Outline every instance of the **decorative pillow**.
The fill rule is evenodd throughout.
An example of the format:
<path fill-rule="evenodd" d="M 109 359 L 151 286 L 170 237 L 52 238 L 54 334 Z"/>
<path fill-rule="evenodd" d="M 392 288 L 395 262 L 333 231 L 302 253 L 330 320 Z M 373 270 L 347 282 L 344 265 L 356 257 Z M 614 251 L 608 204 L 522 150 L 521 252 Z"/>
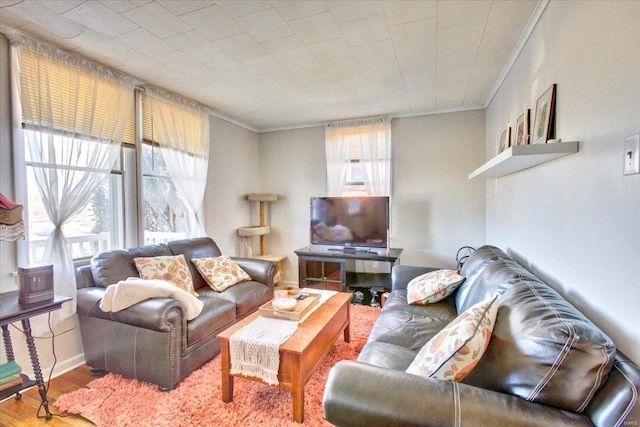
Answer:
<path fill-rule="evenodd" d="M 420 305 L 424 305 L 437 302 L 442 300 L 451 294 L 464 281 L 464 277 L 460 275 L 454 270 L 443 269 L 434 271 L 418 276 L 411 280 L 407 286 L 407 298 L 409 304 Z"/>
<path fill-rule="evenodd" d="M 427 342 L 421 349 L 414 360 L 406 371 L 412 374 L 451 381 L 459 381 L 475 367 L 484 353 L 490 341 L 498 310 L 498 296 L 494 296 L 471 307 L 460 315 Z"/>
<path fill-rule="evenodd" d="M 175 256 L 138 257 L 133 259 L 141 278 L 149 280 L 156 279 L 167 281 L 186 291 L 194 296 L 198 296 L 194 289 L 192 277 L 184 256 L 183 254 Z"/>
<path fill-rule="evenodd" d="M 243 281 L 253 280 L 239 265 L 228 256 L 223 255 L 218 257 L 193 259 L 190 261 L 192 262 L 211 288 L 219 292 L 223 292 L 227 288 Z"/>

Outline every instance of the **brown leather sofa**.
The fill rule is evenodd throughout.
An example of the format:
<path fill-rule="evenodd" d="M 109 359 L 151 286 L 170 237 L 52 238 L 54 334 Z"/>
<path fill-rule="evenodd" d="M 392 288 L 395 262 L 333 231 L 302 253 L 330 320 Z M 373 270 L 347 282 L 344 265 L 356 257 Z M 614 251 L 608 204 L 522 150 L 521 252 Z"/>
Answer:
<path fill-rule="evenodd" d="M 433 269 L 397 265 L 392 272 L 392 290 L 357 361 L 341 361 L 331 369 L 325 390 L 323 404 L 326 419 L 337 426 L 598 426 L 640 426 L 640 404 L 637 399 L 640 386 L 640 369 L 619 352 L 605 334 L 550 287 L 496 247 L 485 246 L 475 251 L 467 260 L 460 272 L 466 279 L 458 290 L 444 300 L 427 306 L 408 305 L 406 286 L 411 279 Z M 405 372 L 419 350 L 426 342 L 460 313 L 477 302 L 496 294 L 500 295 L 498 315 L 489 346 L 476 367 L 458 383 L 412 375 Z"/>
<path fill-rule="evenodd" d="M 172 389 L 184 378 L 220 352 L 220 344 L 216 338 L 218 333 L 255 311 L 263 304 L 273 298 L 276 267 L 271 261 L 247 258 L 232 258 L 254 279 L 234 285 L 222 292 L 213 291 L 191 263 L 192 258 L 216 257 L 221 255 L 219 248 L 211 238 L 193 238 L 155 245 L 151 245 L 125 250 L 114 250 L 95 255 L 89 265 L 77 267 L 76 272 L 78 293 L 77 300 L 77 309 L 86 363 L 94 374 L 110 372 L 156 384 L 162 389 Z M 104 312 L 98 307 L 108 285 L 139 275 L 134 263 L 134 258 L 183 254 L 189 266 L 195 289 L 204 305 L 202 312 L 192 320 L 187 321 L 183 306 L 176 300 L 169 298 L 154 298 L 143 301 L 119 312 Z"/>

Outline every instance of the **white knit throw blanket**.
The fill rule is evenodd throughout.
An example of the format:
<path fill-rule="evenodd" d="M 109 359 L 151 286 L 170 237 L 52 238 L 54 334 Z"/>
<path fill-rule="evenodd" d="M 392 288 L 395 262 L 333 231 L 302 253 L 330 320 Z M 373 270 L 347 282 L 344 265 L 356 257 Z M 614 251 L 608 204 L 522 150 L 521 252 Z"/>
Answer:
<path fill-rule="evenodd" d="M 295 333 L 299 322 L 265 317 L 261 316 L 231 336 L 229 340 L 230 347 L 231 373 L 260 378 L 269 385 L 279 385 L 278 377 L 277 379 L 280 360 L 279 355 L 279 345 L 288 340 Z"/>

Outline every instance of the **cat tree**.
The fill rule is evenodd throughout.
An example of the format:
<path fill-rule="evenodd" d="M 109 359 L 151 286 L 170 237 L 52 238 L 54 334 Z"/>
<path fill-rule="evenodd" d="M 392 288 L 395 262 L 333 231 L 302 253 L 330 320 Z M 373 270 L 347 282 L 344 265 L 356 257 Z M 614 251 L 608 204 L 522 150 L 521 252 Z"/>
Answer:
<path fill-rule="evenodd" d="M 277 194 L 267 193 L 252 193 L 247 195 L 247 200 L 251 202 L 259 202 L 259 225 L 253 226 L 239 227 L 238 232 L 239 236 L 244 237 L 244 256 L 251 258 L 263 259 L 271 261 L 275 263 L 277 270 L 275 281 L 276 285 L 283 279 L 282 262 L 286 257 L 282 255 L 265 254 L 265 246 L 264 237 L 271 232 L 270 226 L 266 225 L 265 220 L 265 203 L 277 201 Z M 253 256 L 252 238 L 258 236 L 260 241 L 260 255 Z"/>

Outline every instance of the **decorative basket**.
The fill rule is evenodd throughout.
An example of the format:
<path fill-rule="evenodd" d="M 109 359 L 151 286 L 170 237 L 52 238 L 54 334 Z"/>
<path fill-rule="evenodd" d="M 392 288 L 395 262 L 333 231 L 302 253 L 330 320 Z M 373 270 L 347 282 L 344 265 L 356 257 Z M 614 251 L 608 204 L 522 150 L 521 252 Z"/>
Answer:
<path fill-rule="evenodd" d="M 1 205 L 0 206 L 0 224 L 7 225 L 14 225 L 21 221 L 22 221 L 22 217 L 23 205 L 17 205 L 13 208 L 8 209 Z"/>
<path fill-rule="evenodd" d="M 14 241 L 21 238 L 24 238 L 24 224 L 22 219 L 23 207 L 22 205 L 18 205 L 10 201 L 0 193 L 0 241 Z"/>

